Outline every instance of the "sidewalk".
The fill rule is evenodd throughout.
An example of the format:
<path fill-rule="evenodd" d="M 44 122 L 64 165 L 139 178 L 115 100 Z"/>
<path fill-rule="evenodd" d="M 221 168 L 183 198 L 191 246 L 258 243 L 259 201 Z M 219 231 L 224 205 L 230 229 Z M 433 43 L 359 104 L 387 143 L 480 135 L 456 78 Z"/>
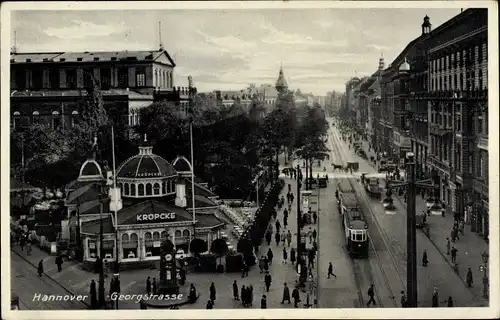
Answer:
<path fill-rule="evenodd" d="M 457 256 L 457 261 L 459 264 L 459 276 L 465 284 L 465 279 L 468 268 L 472 269 L 474 283 L 469 289 L 478 300 L 488 304 L 482 297 L 483 291 L 482 273 L 480 267 L 483 263 L 481 255 L 484 251 L 489 252 L 488 244 L 479 236 L 469 231 L 465 230 L 465 235 L 459 235 L 460 239 L 453 244 L 458 251 Z M 452 214 L 447 214 L 445 217 L 433 215 L 427 216 L 427 221 L 429 228 L 429 233 L 428 238 L 436 248 L 448 264 L 452 269 L 451 256 L 447 254 L 446 243 L 446 238 L 451 238 L 450 234 L 454 223 L 454 218 Z M 416 212 L 421 212 L 427 209 L 425 199 L 419 194 L 416 195 Z M 395 198 L 406 211 L 406 204 L 403 197 L 395 194 Z M 363 147 L 368 156 L 374 156 L 373 151 L 369 152 L 367 142 L 363 140 Z"/>

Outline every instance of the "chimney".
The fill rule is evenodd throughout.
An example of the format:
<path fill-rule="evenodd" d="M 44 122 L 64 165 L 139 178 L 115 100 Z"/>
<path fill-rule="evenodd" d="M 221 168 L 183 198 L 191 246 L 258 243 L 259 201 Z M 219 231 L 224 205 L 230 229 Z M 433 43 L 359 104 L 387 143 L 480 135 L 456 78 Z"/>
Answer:
<path fill-rule="evenodd" d="M 179 207 L 185 208 L 187 205 L 186 192 L 186 188 L 184 180 L 180 179 L 179 179 L 176 184 L 176 194 L 175 205 Z"/>

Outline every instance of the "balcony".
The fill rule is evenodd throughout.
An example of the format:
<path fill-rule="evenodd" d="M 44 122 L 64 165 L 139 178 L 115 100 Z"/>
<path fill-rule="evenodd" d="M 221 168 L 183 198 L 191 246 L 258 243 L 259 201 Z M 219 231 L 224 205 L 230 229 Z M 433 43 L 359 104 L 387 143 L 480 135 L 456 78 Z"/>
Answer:
<path fill-rule="evenodd" d="M 447 134 L 452 133 L 453 128 L 452 127 L 450 124 L 447 124 L 446 126 L 442 124 L 431 123 L 430 126 L 430 133 L 434 135 L 441 136 L 443 136 Z"/>
<path fill-rule="evenodd" d="M 488 136 L 484 135 L 479 135 L 478 137 L 478 141 L 477 146 L 479 149 L 488 150 Z"/>
<path fill-rule="evenodd" d="M 487 182 L 483 179 L 475 179 L 473 183 L 474 189 L 475 191 L 488 198 L 489 192 L 489 187 Z"/>
<path fill-rule="evenodd" d="M 449 165 L 440 160 L 439 159 L 436 155 L 430 155 L 428 158 L 429 164 L 440 171 L 444 173 L 449 173 L 450 169 Z"/>

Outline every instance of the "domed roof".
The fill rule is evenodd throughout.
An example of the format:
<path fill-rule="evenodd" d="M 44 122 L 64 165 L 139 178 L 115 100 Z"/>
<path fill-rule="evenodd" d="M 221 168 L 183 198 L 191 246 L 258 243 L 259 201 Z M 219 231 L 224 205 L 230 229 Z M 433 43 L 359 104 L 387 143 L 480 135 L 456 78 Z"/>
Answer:
<path fill-rule="evenodd" d="M 406 57 L 404 61 L 400 66 L 399 69 L 401 71 L 408 71 L 410 70 L 410 66 L 406 59 Z"/>
<path fill-rule="evenodd" d="M 176 175 L 177 173 L 173 166 L 167 161 L 161 157 L 152 153 L 153 146 L 141 146 L 139 149 L 139 154 L 128 159 L 121 164 L 117 171 L 117 178 L 138 178 L 138 179 L 150 177 L 167 177 Z"/>
<path fill-rule="evenodd" d="M 82 164 L 79 175 L 78 180 L 79 181 L 95 181 L 104 180 L 104 177 L 101 168 L 97 162 L 93 159 L 88 159 Z"/>
<path fill-rule="evenodd" d="M 181 172 L 187 172 L 191 173 L 191 169 L 187 159 L 183 157 L 177 157 L 173 162 L 173 166 L 176 171 L 176 172 L 180 173 Z"/>

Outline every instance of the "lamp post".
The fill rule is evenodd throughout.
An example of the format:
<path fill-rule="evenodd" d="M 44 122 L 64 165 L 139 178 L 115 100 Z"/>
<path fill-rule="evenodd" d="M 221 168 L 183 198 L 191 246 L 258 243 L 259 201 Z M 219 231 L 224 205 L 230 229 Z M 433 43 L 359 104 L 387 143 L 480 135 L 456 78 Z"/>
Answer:
<path fill-rule="evenodd" d="M 488 267 L 489 253 L 486 251 L 484 251 L 481 255 L 483 262 L 484 263 L 482 267 L 483 275 L 483 296 L 485 299 L 488 298 L 489 294 L 489 286 L 488 271 Z"/>
<path fill-rule="evenodd" d="M 189 94 L 189 118 L 190 140 L 190 146 L 191 162 L 185 161 L 190 165 L 191 173 L 191 178 L 192 200 L 193 227 L 193 239 L 197 238 L 196 237 L 196 221 L 195 194 L 194 171 L 194 158 L 193 135 L 193 128 L 194 114 L 193 103 L 194 97 L 196 93 L 196 89 L 193 85 L 193 81 L 191 76 L 188 76 Z"/>
<path fill-rule="evenodd" d="M 103 208 L 104 194 L 99 195 L 100 219 L 99 244 L 100 245 L 99 252 L 99 284 L 98 293 L 99 309 L 105 305 L 105 298 L 104 275 L 104 262 L 103 255 L 104 257 L 103 242 Z M 101 193 L 104 191 L 105 185 L 104 181 L 101 186 Z"/>
<path fill-rule="evenodd" d="M 435 187 L 431 179 L 416 181 L 415 176 L 415 155 L 411 152 L 407 152 L 406 156 L 407 166 L 407 182 L 401 182 L 387 183 L 387 190 L 397 189 L 403 187 L 407 188 L 406 196 L 407 202 L 407 279 L 408 307 L 412 308 L 416 308 L 418 303 L 417 288 L 417 268 L 416 245 L 416 187 L 428 189 L 434 189 Z"/>

